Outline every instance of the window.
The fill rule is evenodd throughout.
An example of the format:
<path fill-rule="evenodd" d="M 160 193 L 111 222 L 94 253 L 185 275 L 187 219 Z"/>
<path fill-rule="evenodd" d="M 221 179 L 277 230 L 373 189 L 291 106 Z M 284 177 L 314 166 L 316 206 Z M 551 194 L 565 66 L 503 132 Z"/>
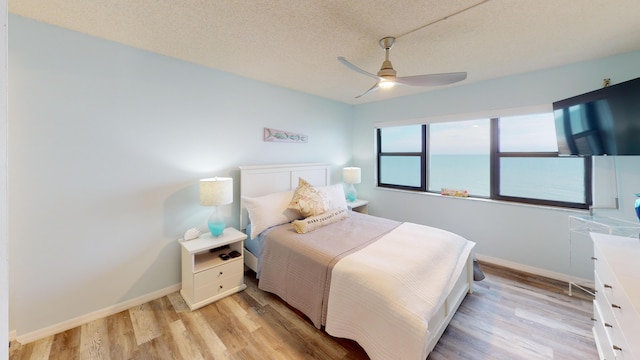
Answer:
<path fill-rule="evenodd" d="M 556 139 L 553 113 L 539 114 L 420 125 L 378 128 L 378 186 L 439 193 L 444 188 L 462 190 L 467 190 L 470 196 L 537 204 L 578 208 L 587 208 L 591 203 L 591 158 L 569 157 L 559 157 Z"/>
<path fill-rule="evenodd" d="M 553 113 L 545 114 L 496 118 L 498 145 L 497 152 L 495 192 L 494 197 L 498 199 L 513 200 L 571 207 L 587 207 L 591 202 L 590 195 L 590 175 L 585 180 L 586 175 L 591 173 L 590 164 L 590 158 L 564 157 L 558 157 L 558 151 Z"/>
<path fill-rule="evenodd" d="M 426 125 L 410 125 L 412 126 L 394 127 L 378 129 L 378 180 L 379 186 L 408 189 L 413 190 L 425 190 L 424 170 L 426 154 L 425 149 Z"/>
<path fill-rule="evenodd" d="M 442 188 L 465 189 L 471 195 L 487 197 L 490 195 L 490 123 L 489 119 L 432 124 L 429 125 L 429 144 L 428 191 L 440 192 Z"/>

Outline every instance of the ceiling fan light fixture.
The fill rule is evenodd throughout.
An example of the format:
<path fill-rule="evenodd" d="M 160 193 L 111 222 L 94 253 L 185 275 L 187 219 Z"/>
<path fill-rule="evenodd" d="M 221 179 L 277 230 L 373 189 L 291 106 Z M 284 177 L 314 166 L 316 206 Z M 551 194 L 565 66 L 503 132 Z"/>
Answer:
<path fill-rule="evenodd" d="M 379 78 L 378 87 L 385 89 L 394 87 L 396 84 L 396 71 L 392 67 L 390 61 L 386 60 L 383 65 L 383 66 L 377 74 Z"/>
<path fill-rule="evenodd" d="M 395 79 L 391 80 L 390 80 L 383 79 L 379 81 L 378 86 L 381 88 L 385 89 L 394 87 L 396 84 Z"/>

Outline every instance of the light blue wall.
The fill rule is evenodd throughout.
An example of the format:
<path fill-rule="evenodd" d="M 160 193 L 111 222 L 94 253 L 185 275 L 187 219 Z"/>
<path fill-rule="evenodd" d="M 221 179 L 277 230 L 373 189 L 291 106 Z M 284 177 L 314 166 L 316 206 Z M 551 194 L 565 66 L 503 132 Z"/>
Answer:
<path fill-rule="evenodd" d="M 250 80 L 11 15 L 9 19 L 9 208 L 11 327 L 19 336 L 180 283 L 179 250 L 178 239 L 186 229 L 203 223 L 211 210 L 198 205 L 198 179 L 213 176 L 230 176 L 234 178 L 235 198 L 232 225 L 238 226 L 239 175 L 238 166 L 269 163 L 326 162 L 333 166 L 333 182 L 340 181 L 340 168 L 350 161 L 353 110 L 351 106 Z M 267 143 L 262 141 L 264 126 L 309 135 L 308 144 Z"/>
<path fill-rule="evenodd" d="M 603 78 L 611 78 L 613 84 L 639 77 L 640 52 L 493 80 L 470 84 L 387 101 L 356 106 L 354 137 L 354 165 L 362 168 L 362 183 L 358 186 L 359 196 L 371 200 L 369 208 L 372 214 L 444 228 L 458 233 L 477 243 L 476 253 L 550 273 L 569 274 L 568 215 L 581 212 L 470 199 L 462 199 L 395 191 L 375 188 L 375 141 L 374 124 L 381 122 L 406 121 L 412 119 L 427 119 L 447 117 L 451 115 L 492 112 L 500 113 L 500 109 L 547 106 L 555 101 L 599 88 Z M 616 165 L 620 211 L 596 210 L 596 214 L 617 217 L 637 222 L 633 210 L 634 192 L 640 192 L 640 156 L 616 158 Z M 574 258 L 577 252 L 579 260 L 575 262 L 571 273 L 587 279 L 593 276 L 589 252 L 591 245 L 588 240 L 572 247 Z"/>
<path fill-rule="evenodd" d="M 605 76 L 617 83 L 638 76 L 639 53 L 473 84 L 383 102 L 351 106 L 288 90 L 76 33 L 15 16 L 9 16 L 9 149 L 10 329 L 24 335 L 179 283 L 179 250 L 176 240 L 186 228 L 202 224 L 209 211 L 198 206 L 197 179 L 217 175 L 234 177 L 235 195 L 232 225 L 237 226 L 239 175 L 237 165 L 296 162 L 329 162 L 333 167 L 333 182 L 340 182 L 340 168 L 347 163 L 363 167 L 362 184 L 357 185 L 361 197 L 371 200 L 370 210 L 373 214 L 450 229 L 478 242 L 478 252 L 498 259 L 563 274 L 568 272 L 567 211 L 478 200 L 445 198 L 375 188 L 374 123 L 537 105 L 598 88 Z M 640 161 L 636 157 L 617 160 L 618 188 L 623 209 L 612 214 L 632 218 L 630 194 L 640 191 Z M 309 134 L 309 144 L 279 144 L 262 142 L 263 126 Z"/>

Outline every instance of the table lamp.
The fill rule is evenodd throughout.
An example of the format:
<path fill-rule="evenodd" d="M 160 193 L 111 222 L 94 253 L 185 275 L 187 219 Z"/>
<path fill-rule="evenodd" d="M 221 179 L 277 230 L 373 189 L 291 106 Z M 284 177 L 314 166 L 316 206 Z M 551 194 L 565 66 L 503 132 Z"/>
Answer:
<path fill-rule="evenodd" d="M 200 179 L 200 206 L 213 206 L 214 210 L 208 220 L 208 227 L 212 235 L 216 237 L 221 235 L 224 231 L 225 225 L 224 217 L 220 208 L 223 205 L 229 204 L 233 202 L 233 179 L 231 178 L 219 177 Z"/>
<path fill-rule="evenodd" d="M 343 179 L 345 183 L 349 185 L 347 189 L 346 197 L 349 202 L 354 202 L 357 198 L 357 193 L 354 184 L 359 184 L 361 181 L 361 169 L 357 167 L 344 167 L 343 170 Z"/>

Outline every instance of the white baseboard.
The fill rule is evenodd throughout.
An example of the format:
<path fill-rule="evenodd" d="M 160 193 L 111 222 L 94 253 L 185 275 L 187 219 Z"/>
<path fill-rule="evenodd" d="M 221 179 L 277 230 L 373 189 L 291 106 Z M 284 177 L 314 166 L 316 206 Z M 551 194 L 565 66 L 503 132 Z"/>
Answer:
<path fill-rule="evenodd" d="M 10 340 L 14 339 L 23 344 L 24 344 L 74 328 L 95 320 L 106 317 L 153 300 L 157 299 L 180 290 L 182 284 L 178 284 L 147 294 L 137 298 L 133 299 L 87 314 L 44 328 L 24 334 L 16 335 L 16 330 L 10 332 Z"/>
<path fill-rule="evenodd" d="M 488 256 L 476 253 L 476 258 L 481 261 L 496 265 L 505 267 L 524 272 L 549 278 L 569 283 L 572 282 L 586 285 L 587 286 L 593 287 L 593 281 L 575 277 L 564 274 L 522 264 Z"/>

